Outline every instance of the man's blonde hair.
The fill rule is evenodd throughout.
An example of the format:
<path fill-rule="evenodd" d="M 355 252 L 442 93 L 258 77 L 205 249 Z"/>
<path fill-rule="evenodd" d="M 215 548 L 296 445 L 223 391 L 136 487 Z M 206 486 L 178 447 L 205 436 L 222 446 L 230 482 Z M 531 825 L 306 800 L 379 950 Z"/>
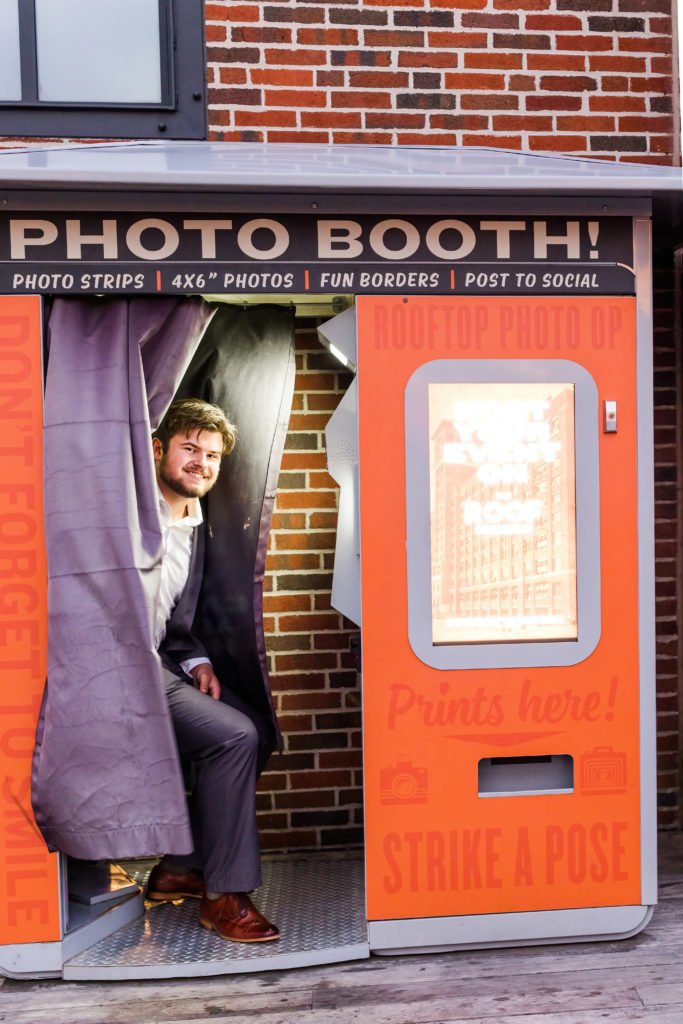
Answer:
<path fill-rule="evenodd" d="M 195 398 L 177 399 L 172 403 L 158 428 L 152 436 L 160 440 L 164 453 L 172 437 L 179 435 L 186 437 L 195 430 L 221 433 L 223 440 L 222 454 L 227 454 L 233 450 L 236 440 L 237 428 L 229 422 L 224 412 L 219 406 Z"/>

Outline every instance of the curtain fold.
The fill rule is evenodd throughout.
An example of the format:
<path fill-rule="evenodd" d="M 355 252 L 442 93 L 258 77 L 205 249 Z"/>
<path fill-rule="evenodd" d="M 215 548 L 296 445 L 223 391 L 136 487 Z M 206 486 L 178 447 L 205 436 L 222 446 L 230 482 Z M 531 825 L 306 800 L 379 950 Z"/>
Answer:
<path fill-rule="evenodd" d="M 159 423 L 215 311 L 200 299 L 136 298 L 107 300 L 55 299 L 48 326 L 49 353 L 45 397 L 45 530 L 48 566 L 48 679 L 39 721 L 33 767 L 32 794 L 35 819 L 49 847 L 82 859 L 107 859 L 163 853 L 189 853 L 192 848 L 182 777 L 152 634 L 161 560 L 161 537 L 150 433 Z"/>
<path fill-rule="evenodd" d="M 218 679 L 273 722 L 273 744 L 281 744 L 271 697 L 263 629 L 262 596 L 265 562 L 278 478 L 294 390 L 295 367 L 293 307 L 247 307 L 221 306 L 204 336 L 178 390 L 178 397 L 194 396 L 219 405 L 237 427 L 237 443 L 232 453 L 224 459 L 218 481 L 205 500 L 205 561 L 194 631 L 208 650 Z"/>

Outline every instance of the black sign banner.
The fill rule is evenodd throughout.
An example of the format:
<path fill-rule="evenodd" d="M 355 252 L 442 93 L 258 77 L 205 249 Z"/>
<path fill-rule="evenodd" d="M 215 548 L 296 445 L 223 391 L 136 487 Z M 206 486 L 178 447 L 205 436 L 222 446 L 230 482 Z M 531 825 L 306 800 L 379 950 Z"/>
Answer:
<path fill-rule="evenodd" d="M 175 214 L 151 215 L 147 212 L 107 214 L 17 213 L 0 215 L 0 292 L 7 294 L 177 293 L 250 294 L 258 293 L 453 294 L 633 294 L 634 288 L 632 221 L 627 217 L 531 217 L 507 218 L 460 216 L 359 217 L 298 215 L 267 216 L 239 214 L 215 217 Z"/>

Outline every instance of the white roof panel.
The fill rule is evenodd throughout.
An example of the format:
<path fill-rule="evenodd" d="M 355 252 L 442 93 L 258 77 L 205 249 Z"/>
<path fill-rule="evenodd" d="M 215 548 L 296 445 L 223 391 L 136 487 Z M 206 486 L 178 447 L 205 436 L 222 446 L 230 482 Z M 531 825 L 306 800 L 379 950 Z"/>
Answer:
<path fill-rule="evenodd" d="M 478 147 L 407 147 L 385 146 L 143 141 L 127 143 L 87 144 L 0 150 L 0 187 L 70 189 L 85 187 L 90 189 L 183 190 L 222 192 L 300 192 L 317 191 L 379 193 L 441 193 L 484 192 L 576 194 L 617 192 L 644 195 L 683 190 L 682 168 L 566 157 Z"/>

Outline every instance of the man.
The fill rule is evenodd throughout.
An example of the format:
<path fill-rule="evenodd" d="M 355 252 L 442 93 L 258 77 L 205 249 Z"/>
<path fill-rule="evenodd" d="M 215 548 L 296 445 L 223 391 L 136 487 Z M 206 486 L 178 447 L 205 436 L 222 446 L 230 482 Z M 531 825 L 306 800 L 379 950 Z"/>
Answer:
<path fill-rule="evenodd" d="M 246 893 L 262 884 L 255 814 L 255 781 L 270 748 L 268 723 L 235 694 L 221 687 L 205 650 L 191 632 L 201 579 L 203 547 L 200 526 L 203 517 L 199 501 L 217 481 L 222 457 L 235 446 L 236 432 L 219 407 L 194 398 L 174 401 L 152 440 L 163 535 L 162 573 L 156 618 L 156 644 L 162 659 L 164 686 L 181 759 L 192 764 L 196 776 L 190 811 L 195 850 L 191 858 L 165 857 L 149 876 L 148 895 L 151 899 L 200 898 L 200 923 L 231 941 L 262 942 L 277 939 L 280 932 L 257 911 Z"/>

